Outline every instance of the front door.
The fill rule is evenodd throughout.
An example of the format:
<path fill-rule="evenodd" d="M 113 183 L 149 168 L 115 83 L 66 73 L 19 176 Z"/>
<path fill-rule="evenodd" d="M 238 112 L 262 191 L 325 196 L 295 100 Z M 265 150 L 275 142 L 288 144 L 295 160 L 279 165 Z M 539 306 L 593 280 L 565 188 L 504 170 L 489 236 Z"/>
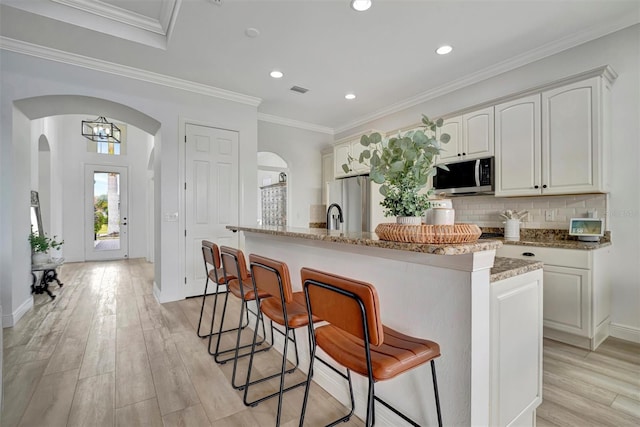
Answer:
<path fill-rule="evenodd" d="M 108 165 L 85 165 L 85 259 L 89 261 L 120 259 L 128 257 L 128 221 L 127 168 Z"/>
<path fill-rule="evenodd" d="M 185 212 L 186 238 L 185 271 L 186 297 L 202 294 L 206 278 L 202 255 L 201 244 L 203 239 L 210 240 L 219 246 L 224 245 L 238 247 L 237 233 L 233 233 L 225 228 L 228 225 L 237 225 L 239 217 L 238 200 L 238 183 L 239 179 L 238 158 L 238 132 L 196 125 L 186 124 L 185 200 L 186 206 Z"/>

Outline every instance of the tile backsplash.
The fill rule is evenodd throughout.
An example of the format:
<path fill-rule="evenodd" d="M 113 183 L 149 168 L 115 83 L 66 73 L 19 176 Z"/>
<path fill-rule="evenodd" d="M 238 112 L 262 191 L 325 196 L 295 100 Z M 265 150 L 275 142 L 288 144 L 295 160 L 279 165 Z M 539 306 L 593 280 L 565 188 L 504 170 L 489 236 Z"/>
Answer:
<path fill-rule="evenodd" d="M 605 229 L 609 229 L 606 220 L 607 202 L 605 194 L 586 194 L 570 196 L 553 196 L 502 198 L 491 196 L 468 196 L 452 198 L 456 221 L 460 223 L 473 223 L 483 227 L 504 227 L 499 214 L 505 210 L 528 211 L 528 215 L 523 222 L 522 228 L 553 229 L 568 229 L 570 218 L 588 217 L 588 211 L 595 211 L 595 218 L 605 218 Z"/>

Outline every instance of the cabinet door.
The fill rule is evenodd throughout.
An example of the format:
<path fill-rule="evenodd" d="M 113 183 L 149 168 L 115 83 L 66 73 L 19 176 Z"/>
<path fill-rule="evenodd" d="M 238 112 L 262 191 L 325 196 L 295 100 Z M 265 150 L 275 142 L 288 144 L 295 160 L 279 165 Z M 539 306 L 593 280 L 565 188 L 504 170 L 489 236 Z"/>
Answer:
<path fill-rule="evenodd" d="M 540 174 L 541 170 L 541 131 L 540 108 L 540 95 L 536 94 L 495 106 L 495 162 L 496 196 L 500 197 L 511 196 L 524 196 L 541 194 Z"/>
<path fill-rule="evenodd" d="M 546 327 L 588 337 L 590 333 L 590 318 L 591 296 L 589 289 L 590 272 L 588 270 L 555 266 L 551 265 L 544 265 L 544 323 Z"/>
<path fill-rule="evenodd" d="M 462 155 L 468 160 L 478 158 L 492 156 L 494 152 L 494 106 L 463 115 L 463 143 L 462 147 L 463 151 Z"/>
<path fill-rule="evenodd" d="M 350 143 L 350 152 L 352 157 L 356 159 L 356 162 L 351 165 L 354 174 L 362 174 L 370 172 L 369 167 L 361 164 L 357 162 L 361 153 L 368 149 L 361 144 L 359 139 Z"/>
<path fill-rule="evenodd" d="M 439 157 L 439 163 L 446 163 L 455 161 L 462 158 L 462 115 L 444 120 L 442 127 L 437 128 L 436 137 L 439 140 L 441 134 L 446 133 L 450 135 L 450 141 L 446 144 L 442 144 L 442 151 Z"/>
<path fill-rule="evenodd" d="M 350 153 L 350 142 L 346 142 L 334 146 L 334 174 L 335 178 L 347 176 L 348 174 L 343 170 L 342 165 L 348 163 L 348 157 Z"/>
<path fill-rule="evenodd" d="M 532 272 L 491 283 L 490 318 L 491 327 L 490 338 L 491 383 L 490 426 L 526 425 L 516 423 L 522 413 L 536 408 L 542 399 L 542 370 L 543 316 L 542 311 L 543 285 L 542 270 L 537 270 Z"/>
<path fill-rule="evenodd" d="M 597 77 L 548 91 L 542 93 L 542 120 L 543 124 L 542 145 L 542 182 L 545 194 L 562 194 L 596 192 L 603 190 L 599 186 L 601 172 L 599 165 L 602 142 L 599 137 L 600 115 L 600 78 Z"/>

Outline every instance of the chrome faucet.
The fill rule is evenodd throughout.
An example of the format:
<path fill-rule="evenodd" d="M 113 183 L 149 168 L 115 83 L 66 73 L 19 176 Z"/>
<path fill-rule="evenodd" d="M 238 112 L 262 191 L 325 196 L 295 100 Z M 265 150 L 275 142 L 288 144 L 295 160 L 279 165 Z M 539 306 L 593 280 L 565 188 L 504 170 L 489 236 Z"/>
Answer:
<path fill-rule="evenodd" d="M 341 224 L 344 222 L 343 217 L 343 213 L 341 208 L 339 204 L 333 203 L 328 207 L 326 217 L 327 230 L 339 230 L 338 220 Z M 338 217 L 331 217 L 331 210 L 335 207 L 338 211 Z"/>

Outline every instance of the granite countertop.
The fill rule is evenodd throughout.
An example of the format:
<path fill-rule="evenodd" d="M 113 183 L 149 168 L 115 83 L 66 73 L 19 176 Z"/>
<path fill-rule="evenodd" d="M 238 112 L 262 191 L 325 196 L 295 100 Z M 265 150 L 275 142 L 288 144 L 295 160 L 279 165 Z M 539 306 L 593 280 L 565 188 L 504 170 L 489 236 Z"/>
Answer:
<path fill-rule="evenodd" d="M 612 245 L 610 231 L 605 232 L 604 236 L 600 238 L 598 242 L 585 242 L 577 240 L 575 236 L 569 236 L 567 230 L 547 229 L 532 229 L 520 228 L 520 240 L 516 241 L 512 240 L 506 240 L 502 237 L 489 238 L 500 241 L 506 245 L 515 245 L 545 247 L 566 249 L 593 250 Z M 504 229 L 496 228 L 489 228 L 483 227 L 481 231 L 486 232 L 502 233 Z"/>
<path fill-rule="evenodd" d="M 532 271 L 543 268 L 543 263 L 539 261 L 525 260 L 513 258 L 499 257 L 495 257 L 494 265 L 491 269 L 490 276 L 490 282 L 494 282 L 517 276 Z"/>
<path fill-rule="evenodd" d="M 483 239 L 473 243 L 451 244 L 430 244 L 408 243 L 380 240 L 375 233 L 359 232 L 346 233 L 317 228 L 300 228 L 280 226 L 227 226 L 227 229 L 234 231 L 245 231 L 280 236 L 308 239 L 347 244 L 391 249 L 439 255 L 457 255 L 497 249 L 502 246 L 502 242 L 495 239 Z"/>

